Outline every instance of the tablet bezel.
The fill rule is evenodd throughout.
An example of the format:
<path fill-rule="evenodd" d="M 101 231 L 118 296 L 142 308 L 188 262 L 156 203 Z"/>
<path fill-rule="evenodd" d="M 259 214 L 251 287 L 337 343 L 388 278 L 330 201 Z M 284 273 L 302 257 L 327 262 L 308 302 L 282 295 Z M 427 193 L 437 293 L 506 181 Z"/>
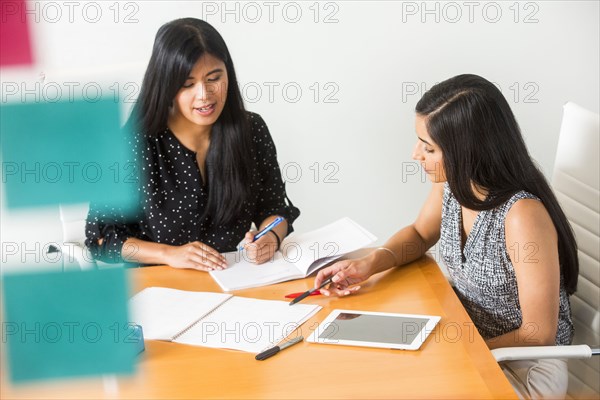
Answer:
<path fill-rule="evenodd" d="M 391 349 L 406 350 L 418 350 L 429 336 L 442 317 L 437 316 L 414 314 L 408 314 L 366 311 L 342 309 L 335 309 L 320 323 L 316 330 L 312 332 L 307 341 L 313 343 L 342 345 Z M 395 317 L 416 318 L 428 319 L 425 325 L 410 344 L 373 342 L 367 341 L 345 340 L 337 339 L 333 340 L 319 337 L 336 318 L 341 313 L 347 313 Z"/>

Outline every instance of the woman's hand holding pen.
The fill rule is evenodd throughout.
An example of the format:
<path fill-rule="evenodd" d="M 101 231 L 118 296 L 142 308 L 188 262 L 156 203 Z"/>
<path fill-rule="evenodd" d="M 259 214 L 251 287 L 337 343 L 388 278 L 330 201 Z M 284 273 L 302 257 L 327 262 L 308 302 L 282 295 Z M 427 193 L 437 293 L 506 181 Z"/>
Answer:
<path fill-rule="evenodd" d="M 271 260 L 277 250 L 278 244 L 277 238 L 275 237 L 276 233 L 271 230 L 259 238 L 254 242 L 254 238 L 257 233 L 256 231 L 247 232 L 243 240 L 246 244 L 242 247 L 247 251 L 246 258 L 247 260 L 257 264 L 261 264 L 267 261 Z"/>
<path fill-rule="evenodd" d="M 219 270 L 227 268 L 226 258 L 217 251 L 209 246 L 200 242 L 196 241 L 180 246 L 169 246 L 165 249 L 164 256 L 167 265 L 177 268 L 190 268 L 204 271 Z"/>
<path fill-rule="evenodd" d="M 360 288 L 360 286 L 349 287 L 353 285 L 364 281 L 372 275 L 370 264 L 366 258 L 339 261 L 328 268 L 320 270 L 317 275 L 315 281 L 315 287 L 319 287 L 327 278 L 332 277 L 332 284 L 327 288 L 320 289 L 321 294 L 328 296 L 332 294 L 343 296 L 357 292 Z"/>
<path fill-rule="evenodd" d="M 277 233 L 276 230 L 283 230 L 287 233 L 287 224 L 284 217 L 280 216 L 272 216 L 263 221 L 262 225 L 266 225 L 258 232 L 254 231 L 247 232 L 244 238 L 238 247 L 239 250 L 246 250 L 247 259 L 252 262 L 257 264 L 261 264 L 271 259 L 279 248 L 281 244 L 280 234 Z"/>

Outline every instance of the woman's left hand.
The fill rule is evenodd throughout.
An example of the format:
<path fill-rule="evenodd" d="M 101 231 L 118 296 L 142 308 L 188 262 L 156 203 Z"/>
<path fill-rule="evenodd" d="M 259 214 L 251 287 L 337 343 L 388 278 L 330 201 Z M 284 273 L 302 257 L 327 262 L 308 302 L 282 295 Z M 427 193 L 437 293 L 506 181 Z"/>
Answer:
<path fill-rule="evenodd" d="M 256 231 L 251 231 L 246 233 L 244 240 L 246 243 L 243 248 L 247 251 L 247 259 L 256 264 L 261 264 L 267 261 L 271 260 L 277 250 L 278 242 L 275 237 L 276 233 L 271 230 L 257 240 L 253 242 L 252 241 L 257 233 Z"/>

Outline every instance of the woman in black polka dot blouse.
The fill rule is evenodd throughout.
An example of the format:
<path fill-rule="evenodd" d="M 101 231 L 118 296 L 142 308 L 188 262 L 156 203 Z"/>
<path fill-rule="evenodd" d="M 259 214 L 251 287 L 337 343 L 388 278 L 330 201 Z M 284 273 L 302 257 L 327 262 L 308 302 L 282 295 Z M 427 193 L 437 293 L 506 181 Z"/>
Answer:
<path fill-rule="evenodd" d="M 144 264 L 164 264 L 180 268 L 192 268 L 205 271 L 227 268 L 222 252 L 234 251 L 241 240 L 252 241 L 254 233 L 249 231 L 253 221 L 260 230 L 280 215 L 286 219 L 255 242 L 246 246 L 249 258 L 260 264 L 270 259 L 284 237 L 292 231 L 292 222 L 299 216 L 299 210 L 293 206 L 287 197 L 276 157 L 276 149 L 265 122 L 260 116 L 245 110 L 230 54 L 220 34 L 209 24 L 198 19 L 186 18 L 167 23 L 159 29 L 137 103 L 134 108 L 129 123 L 137 133 L 133 146 L 140 166 L 141 178 L 141 204 L 135 216 L 127 215 L 121 210 L 92 204 L 86 224 L 86 244 L 97 259 L 110 262 L 131 261 Z"/>

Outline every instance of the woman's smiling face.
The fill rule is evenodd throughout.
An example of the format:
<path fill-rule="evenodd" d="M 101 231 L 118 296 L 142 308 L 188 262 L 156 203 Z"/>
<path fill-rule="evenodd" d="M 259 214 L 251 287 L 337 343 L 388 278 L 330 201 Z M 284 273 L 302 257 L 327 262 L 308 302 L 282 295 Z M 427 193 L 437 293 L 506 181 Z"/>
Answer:
<path fill-rule="evenodd" d="M 204 54 L 197 62 L 190 73 L 190 75 L 182 87 L 178 92 L 173 102 L 173 112 L 176 119 L 182 118 L 186 119 L 189 123 L 200 126 L 209 127 L 215 123 L 223 110 L 227 98 L 228 78 L 226 67 L 223 61 L 216 57 L 210 54 Z"/>

